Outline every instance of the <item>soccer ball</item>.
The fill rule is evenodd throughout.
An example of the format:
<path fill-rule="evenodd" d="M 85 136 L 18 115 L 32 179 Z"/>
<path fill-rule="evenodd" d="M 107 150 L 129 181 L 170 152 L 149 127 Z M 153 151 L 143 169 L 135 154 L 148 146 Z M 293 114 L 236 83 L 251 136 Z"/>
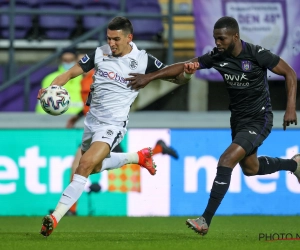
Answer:
<path fill-rule="evenodd" d="M 55 116 L 60 115 L 64 113 L 68 110 L 70 102 L 70 97 L 68 91 L 64 88 L 60 86 L 54 85 L 52 85 L 45 89 L 45 91 L 41 94 L 40 101 L 41 106 L 45 112 L 46 112 L 51 115 Z"/>

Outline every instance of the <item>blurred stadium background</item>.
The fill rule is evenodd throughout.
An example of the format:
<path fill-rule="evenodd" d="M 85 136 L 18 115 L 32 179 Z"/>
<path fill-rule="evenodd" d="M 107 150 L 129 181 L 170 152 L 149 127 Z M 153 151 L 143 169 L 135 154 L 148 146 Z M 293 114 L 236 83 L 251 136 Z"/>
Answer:
<path fill-rule="evenodd" d="M 106 25 L 111 18 L 118 15 L 128 16 L 134 24 L 134 40 L 140 49 L 145 49 L 166 64 L 187 60 L 207 52 L 214 46 L 212 32 L 214 22 L 223 15 L 232 15 L 239 21 L 242 37 L 247 41 L 260 44 L 278 54 L 294 67 L 300 77 L 300 3 L 296 0 L 253 1 L 231 0 L 79 0 L 0 0 L 0 191 L 0 216 L 41 216 L 47 214 L 57 202 L 63 189 L 69 183 L 71 162 L 81 139 L 83 121 L 79 122 L 74 129 L 65 129 L 69 114 L 56 117 L 35 114 L 36 97 L 42 78 L 57 68 L 57 59 L 63 48 L 74 47 L 80 53 L 86 53 L 105 43 Z M 164 81 L 153 82 L 141 91 L 131 109 L 128 134 L 122 144 L 123 150 L 134 151 L 146 146 L 153 146 L 160 138 L 177 150 L 180 159 L 176 160 L 166 155 L 156 155 L 155 160 L 158 166 L 158 173 L 154 178 L 142 170 L 136 178 L 131 178 L 131 172 L 112 171 L 91 177 L 89 184 L 97 182 L 102 188 L 100 193 L 91 193 L 88 184 L 86 191 L 79 201 L 78 215 L 109 216 L 196 216 L 204 209 L 215 173 L 215 169 L 219 156 L 230 143 L 228 97 L 222 81 L 212 70 L 191 79 L 189 84 L 180 87 Z M 299 198 L 300 188 L 294 177 L 286 172 L 276 173 L 268 176 L 244 177 L 236 166 L 230 188 L 217 214 L 222 215 L 299 215 L 299 210 L 295 203 Z M 260 155 L 279 156 L 289 158 L 299 151 L 299 126 L 290 127 L 283 133 L 282 122 L 286 101 L 284 78 L 269 74 L 269 84 L 275 116 L 273 132 L 260 149 Z M 133 185 L 140 185 L 139 192 L 129 190 Z M 298 97 L 297 109 L 300 105 Z"/>

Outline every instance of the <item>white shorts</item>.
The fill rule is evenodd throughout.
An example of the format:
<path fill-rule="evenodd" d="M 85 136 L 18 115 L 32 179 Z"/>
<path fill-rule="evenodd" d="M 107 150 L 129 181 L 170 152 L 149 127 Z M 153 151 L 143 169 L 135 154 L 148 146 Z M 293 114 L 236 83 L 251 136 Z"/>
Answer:
<path fill-rule="evenodd" d="M 92 116 L 88 114 L 84 122 L 84 130 L 82 140 L 81 148 L 83 151 L 87 151 L 90 147 L 91 144 L 96 141 L 99 141 L 107 143 L 110 147 L 110 150 L 113 150 L 123 139 L 127 131 L 127 121 L 122 122 L 118 125 L 114 125 L 103 122 L 98 121 L 97 119 Z"/>

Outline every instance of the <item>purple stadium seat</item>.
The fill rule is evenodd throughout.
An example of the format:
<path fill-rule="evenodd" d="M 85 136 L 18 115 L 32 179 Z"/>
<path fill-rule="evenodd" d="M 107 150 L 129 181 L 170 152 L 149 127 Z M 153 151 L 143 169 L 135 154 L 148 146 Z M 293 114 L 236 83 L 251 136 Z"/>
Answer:
<path fill-rule="evenodd" d="M 24 5 L 29 6 L 27 5 L 31 6 L 34 5 L 39 1 L 37 0 L 15 0 L 15 3 L 16 7 L 21 6 L 19 5 Z M 9 6 L 9 2 L 11 1 L 7 0 L 0 0 L 0 4 L 8 4 Z"/>
<path fill-rule="evenodd" d="M 109 18 L 104 16 L 98 16 L 92 15 L 90 16 L 83 16 L 83 27 L 88 30 L 91 29 L 95 28 L 98 24 L 99 25 L 103 24 L 108 21 Z M 93 10 L 96 8 L 92 6 L 84 6 L 83 8 L 86 10 Z M 97 9 L 103 11 L 109 10 L 104 6 L 98 6 Z"/>
<path fill-rule="evenodd" d="M 37 6 L 37 5 L 39 1 L 40 0 L 23 0 L 23 1 L 28 3 L 29 5 L 33 7 Z"/>
<path fill-rule="evenodd" d="M 99 6 L 103 6 L 110 10 L 119 10 L 120 8 L 120 0 L 86 0 L 81 2 L 83 7 L 89 6 L 89 7 L 93 6 L 97 8 Z"/>
<path fill-rule="evenodd" d="M 29 15 L 25 15 L 27 14 L 19 15 L 19 14 L 15 16 L 15 21 L 14 19 L 15 25 L 14 24 L 15 30 L 15 34 L 14 38 L 18 39 L 23 38 L 25 37 L 27 33 L 30 29 L 32 25 L 32 17 Z M 9 25 L 10 21 L 9 20 L 9 16 L 1 13 L 0 18 L 0 37 L 8 39 L 9 37 Z M 24 0 L 16 0 L 16 9 L 30 9 L 31 7 L 30 3 Z M 9 1 L 7 0 L 0 0 L 0 8 L 3 9 L 9 9 Z"/>
<path fill-rule="evenodd" d="M 39 19 L 39 23 L 41 28 L 44 32 L 47 38 L 52 39 L 68 39 L 73 31 L 76 27 L 77 23 L 76 22 L 76 16 L 68 15 L 49 15 L 41 15 Z M 71 10 L 75 10 L 76 6 L 73 1 L 67 0 L 44 0 L 39 2 L 38 7 L 42 10 L 64 10 L 66 11 Z"/>
<path fill-rule="evenodd" d="M 82 9 L 87 10 L 93 10 L 97 9 L 100 11 L 116 11 L 120 8 L 119 1 L 117 0 L 111 1 L 113 0 L 85 0 L 82 5 Z M 106 16 L 102 16 L 90 15 L 92 16 L 85 15 L 87 16 L 83 16 L 82 20 L 84 29 L 89 30 L 94 28 L 98 25 L 103 25 L 103 24 L 108 22 L 112 17 Z M 96 35 L 92 38 L 97 39 L 98 39 L 98 35 Z"/>
<path fill-rule="evenodd" d="M 73 3 L 77 1 L 75 0 L 76 1 L 68 0 L 39 0 L 38 3 L 39 1 L 39 5 L 59 5 L 59 4 L 72 6 L 75 4 Z"/>
<path fill-rule="evenodd" d="M 135 39 L 144 40 L 155 40 L 163 31 L 163 27 L 162 20 L 160 19 L 135 18 L 131 18 L 131 21 L 133 25 L 134 31 L 134 37 Z M 158 0 L 127 0 L 126 3 L 126 12 L 129 13 L 148 13 L 161 15 L 161 9 Z"/>
<path fill-rule="evenodd" d="M 76 8 L 81 9 L 83 4 L 84 4 L 85 1 L 81 0 L 73 0 L 72 2 L 75 7 L 76 5 Z"/>

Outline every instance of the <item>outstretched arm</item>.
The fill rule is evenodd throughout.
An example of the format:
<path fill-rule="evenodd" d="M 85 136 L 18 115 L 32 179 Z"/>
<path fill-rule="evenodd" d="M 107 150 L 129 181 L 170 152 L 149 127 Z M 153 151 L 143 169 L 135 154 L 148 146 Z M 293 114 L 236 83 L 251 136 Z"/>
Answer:
<path fill-rule="evenodd" d="M 187 62 L 189 63 L 185 63 L 183 68 L 183 72 L 181 72 L 177 77 L 176 75 L 175 79 L 169 79 L 168 81 L 175 83 L 180 85 L 185 84 L 190 80 L 192 76 L 196 71 L 199 67 L 199 62 Z"/>
<path fill-rule="evenodd" d="M 83 69 L 81 67 L 77 62 L 73 67 L 55 78 L 51 84 L 51 85 L 55 85 L 62 86 L 66 84 L 69 80 L 74 78 L 84 73 Z"/>
<path fill-rule="evenodd" d="M 286 126 L 288 126 L 291 124 L 295 123 L 295 125 L 297 125 L 296 104 L 297 82 L 297 76 L 294 70 L 282 59 L 281 58 L 279 62 L 271 71 L 276 74 L 284 76 L 286 81 L 287 102 L 286 111 L 284 116 L 283 125 L 283 129 L 286 130 Z"/>
<path fill-rule="evenodd" d="M 66 84 L 69 80 L 74 78 L 80 75 L 85 72 L 84 71 L 78 63 L 73 66 L 73 67 L 55 78 L 50 85 L 55 85 L 62 86 Z M 43 88 L 39 90 L 38 94 L 37 99 L 40 99 L 41 94 L 45 91 L 44 90 Z"/>
<path fill-rule="evenodd" d="M 125 79 L 130 82 L 127 86 L 137 90 L 143 88 L 150 82 L 157 79 L 175 79 L 175 83 L 181 84 L 185 82 L 186 80 L 182 78 L 184 78 L 183 74 L 185 66 L 186 63 L 193 62 L 198 62 L 198 58 L 194 58 L 186 62 L 182 62 L 173 64 L 162 69 L 148 74 L 139 74 L 133 73 L 129 75 L 133 76 Z"/>

